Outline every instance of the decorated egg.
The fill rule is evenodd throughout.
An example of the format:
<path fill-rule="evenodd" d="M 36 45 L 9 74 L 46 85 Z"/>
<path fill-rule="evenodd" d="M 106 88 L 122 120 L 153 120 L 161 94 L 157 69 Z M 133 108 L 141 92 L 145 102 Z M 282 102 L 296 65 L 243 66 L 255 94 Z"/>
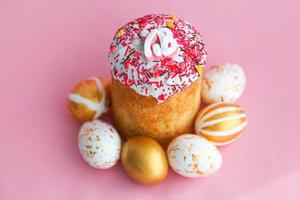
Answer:
<path fill-rule="evenodd" d="M 99 120 L 94 120 L 90 122 L 85 122 L 80 129 L 78 138 L 79 148 L 81 154 L 83 158 L 90 166 L 101 169 L 105 169 L 110 168 L 116 164 L 120 157 L 121 140 L 118 134 L 114 128 L 110 125 L 106 123 Z"/>
<path fill-rule="evenodd" d="M 243 70 L 240 65 L 227 63 L 228 64 L 214 66 L 207 71 L 203 79 L 202 88 L 202 96 L 203 100 L 207 103 L 224 102 L 233 102 L 237 100 L 241 95 L 244 89 L 246 81 L 245 74 Z"/>
<path fill-rule="evenodd" d="M 81 121 L 86 121 L 98 118 L 104 113 L 107 112 L 110 103 L 110 99 L 109 84 L 105 80 L 97 77 L 91 77 L 81 82 L 75 86 L 69 94 L 68 99 L 68 107 L 70 111 L 75 117 Z"/>
<path fill-rule="evenodd" d="M 179 174 L 183 176 L 192 178 L 194 177 L 198 177 L 210 175 L 217 171 L 221 166 L 222 162 L 222 158 L 219 150 L 205 139 L 197 135 L 193 134 L 184 134 L 172 140 L 168 147 L 167 151 L 169 163 L 173 170 Z"/>
<path fill-rule="evenodd" d="M 199 112 L 196 118 L 195 123 L 195 130 L 197 134 L 205 138 L 212 143 L 218 146 L 225 145 L 230 143 L 234 141 L 241 133 L 245 128 L 247 124 L 247 120 L 246 115 L 243 109 L 239 106 L 235 104 L 229 103 L 215 103 L 208 106 Z"/>
<path fill-rule="evenodd" d="M 122 149 L 121 158 L 122 164 L 125 171 L 132 179 L 140 183 L 147 184 L 153 184 L 158 183 L 165 179 L 168 173 L 168 164 L 166 154 L 164 150 L 158 142 L 151 138 L 143 136 L 136 136 L 138 137 L 133 137 L 128 140 L 124 145 Z"/>

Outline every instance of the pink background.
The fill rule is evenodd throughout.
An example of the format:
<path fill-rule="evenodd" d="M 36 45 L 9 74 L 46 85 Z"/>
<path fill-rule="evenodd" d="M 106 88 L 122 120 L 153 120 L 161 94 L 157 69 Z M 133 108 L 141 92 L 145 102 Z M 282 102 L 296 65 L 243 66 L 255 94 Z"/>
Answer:
<path fill-rule="evenodd" d="M 299 87 L 300 83 L 299 48 L 300 43 L 299 2 L 295 0 L 264 0 L 233 0 L 157 1 L 141 0 L 137 1 L 63 0 L 0 0 L 0 87 L 1 91 L 0 168 L 0 200 L 67 199 L 77 200 L 110 199 L 183 199 L 240 199 L 244 200 L 261 199 L 299 199 L 300 171 L 300 118 Z M 206 42 L 209 55 L 207 62 L 208 66 L 229 61 L 241 64 L 245 69 L 248 80 L 245 92 L 239 103 L 246 109 L 250 123 L 243 136 L 235 143 L 221 149 L 224 161 L 222 168 L 218 173 L 207 178 L 189 179 L 181 177 L 171 171 L 166 181 L 158 185 L 152 186 L 139 185 L 131 181 L 126 175 L 119 164 L 110 170 L 103 171 L 90 168 L 80 157 L 77 147 L 77 132 L 80 124 L 70 116 L 66 108 L 66 98 L 69 91 L 78 81 L 90 76 L 100 75 L 109 78 L 109 63 L 107 57 L 108 48 L 115 30 L 128 21 L 150 13 L 167 13 L 174 14 L 191 22 L 200 30 Z"/>

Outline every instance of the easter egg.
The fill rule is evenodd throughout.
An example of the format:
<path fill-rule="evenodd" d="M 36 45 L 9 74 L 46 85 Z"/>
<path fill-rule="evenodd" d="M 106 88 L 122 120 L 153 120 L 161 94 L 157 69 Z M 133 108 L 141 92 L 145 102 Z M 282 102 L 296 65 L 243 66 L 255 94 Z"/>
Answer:
<path fill-rule="evenodd" d="M 245 128 L 247 124 L 247 120 L 246 115 L 243 109 L 239 106 L 235 104 L 229 103 L 214 103 L 201 110 L 198 114 L 195 120 L 195 130 L 197 134 L 205 138 L 212 143 L 218 146 L 225 145 L 230 143 L 234 141 L 241 133 Z"/>
<path fill-rule="evenodd" d="M 140 183 L 145 184 L 155 184 L 160 182 L 165 179 L 168 173 L 168 164 L 166 154 L 164 150 L 158 142 L 151 138 L 143 136 L 136 136 L 138 137 L 133 137 L 128 140 L 124 145 L 122 149 L 121 157 L 122 165 L 126 173 L 134 180 Z"/>
<path fill-rule="evenodd" d="M 183 176 L 192 178 L 196 177 L 207 176 L 212 174 L 218 170 L 221 166 L 222 162 L 222 158 L 219 150 L 205 139 L 197 135 L 193 134 L 184 134 L 172 140 L 168 147 L 167 151 L 169 163 L 173 170 L 179 174 Z"/>
<path fill-rule="evenodd" d="M 110 102 L 110 98 L 109 85 L 104 79 L 96 77 L 92 77 L 80 82 L 71 91 L 68 96 L 68 106 L 69 110 L 72 114 L 74 116 L 81 121 L 86 121 L 95 119 L 99 117 L 104 113 L 108 111 L 108 109 Z"/>
<path fill-rule="evenodd" d="M 116 164 L 120 157 L 121 144 L 121 140 L 118 134 L 114 128 L 110 125 L 106 123 L 99 120 L 94 120 L 90 122 L 85 122 L 80 129 L 78 138 L 78 142 L 79 148 L 81 155 L 86 162 L 91 166 L 100 169 L 106 169 L 110 168 Z"/>
<path fill-rule="evenodd" d="M 246 79 L 245 74 L 243 70 L 240 65 L 227 63 L 223 65 L 217 65 L 210 68 L 205 74 L 203 79 L 202 88 L 202 97 L 204 101 L 209 104 L 217 102 L 233 102 L 237 100 L 241 95 L 244 89 L 246 83 Z"/>

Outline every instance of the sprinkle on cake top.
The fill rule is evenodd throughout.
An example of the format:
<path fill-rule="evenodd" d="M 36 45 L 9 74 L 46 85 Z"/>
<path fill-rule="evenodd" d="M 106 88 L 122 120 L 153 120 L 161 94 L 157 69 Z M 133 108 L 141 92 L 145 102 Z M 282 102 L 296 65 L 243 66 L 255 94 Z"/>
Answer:
<path fill-rule="evenodd" d="M 138 93 L 145 96 L 153 96 L 160 104 L 175 94 L 184 90 L 199 78 L 202 67 L 205 63 L 206 55 L 205 45 L 199 32 L 189 23 L 174 16 L 158 14 L 150 14 L 128 23 L 118 30 L 110 47 L 109 55 L 112 71 L 112 76 L 123 84 L 133 89 Z"/>

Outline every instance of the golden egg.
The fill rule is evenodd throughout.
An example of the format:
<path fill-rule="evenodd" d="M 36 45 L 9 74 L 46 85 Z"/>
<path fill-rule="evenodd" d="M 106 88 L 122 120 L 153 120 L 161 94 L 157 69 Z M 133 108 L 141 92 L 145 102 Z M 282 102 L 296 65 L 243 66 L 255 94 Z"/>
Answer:
<path fill-rule="evenodd" d="M 122 149 L 121 158 L 122 164 L 124 169 L 129 176 L 136 181 L 140 183 L 147 184 L 153 184 L 158 183 L 165 179 L 168 173 L 168 164 L 166 154 L 164 150 L 160 144 L 153 139 L 143 136 L 136 136 L 138 137 L 133 137 L 128 140 L 124 145 Z"/>

